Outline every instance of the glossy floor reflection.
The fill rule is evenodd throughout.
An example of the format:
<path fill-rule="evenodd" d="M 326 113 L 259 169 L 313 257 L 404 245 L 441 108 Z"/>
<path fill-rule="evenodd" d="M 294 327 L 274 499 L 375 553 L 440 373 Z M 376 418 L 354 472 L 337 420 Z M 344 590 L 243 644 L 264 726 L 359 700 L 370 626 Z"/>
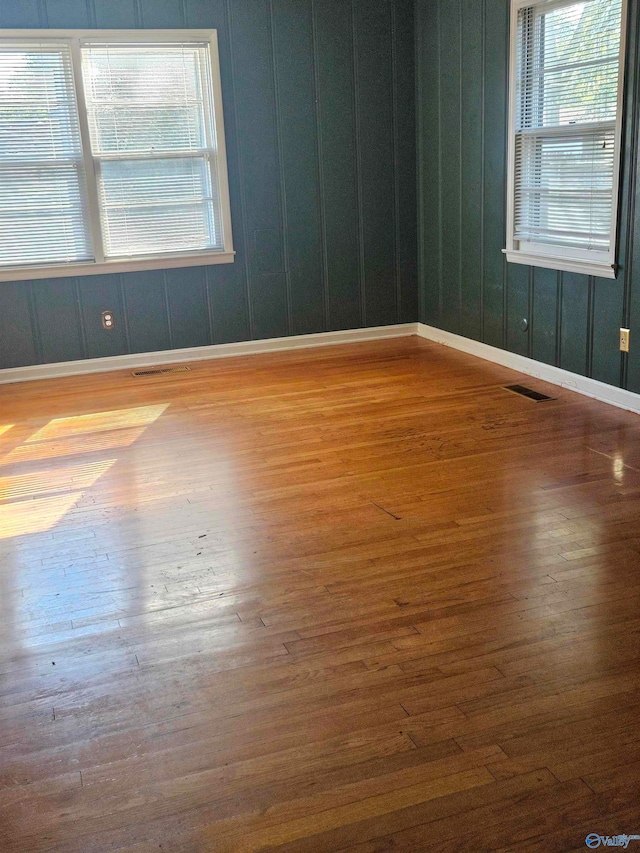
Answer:
<path fill-rule="evenodd" d="M 640 831 L 637 790 L 640 779 L 640 418 L 415 338 L 193 364 L 189 372 L 135 378 L 127 372 L 0 387 L 0 851 L 34 851 L 281 851 L 582 850 L 586 835 Z M 558 398 L 539 404 L 502 390 L 518 381 Z"/>

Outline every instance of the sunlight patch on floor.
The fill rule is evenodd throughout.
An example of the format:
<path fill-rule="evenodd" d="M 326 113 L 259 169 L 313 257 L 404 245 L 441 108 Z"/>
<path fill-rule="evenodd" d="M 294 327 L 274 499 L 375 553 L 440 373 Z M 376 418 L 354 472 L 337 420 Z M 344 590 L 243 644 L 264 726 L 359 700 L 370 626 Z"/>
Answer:
<path fill-rule="evenodd" d="M 115 457 L 11 475 L 0 478 L 0 539 L 45 532 L 55 526 L 102 476 L 118 461 Z M 5 465 L 58 459 L 65 456 L 96 452 L 129 446 L 164 413 L 169 404 L 160 404 L 53 419 L 20 445 L 12 449 L 2 460 Z M 12 426 L 0 426 L 0 434 L 7 431 Z"/>
<path fill-rule="evenodd" d="M 156 405 L 109 411 L 62 418 L 53 419 L 29 438 L 27 442 L 33 442 L 45 439 L 64 437 L 86 433 L 92 433 L 130 427 L 147 426 L 155 422 L 166 409 L 168 404 Z"/>
<path fill-rule="evenodd" d="M 117 459 L 110 459 L 85 464 L 73 465 L 62 468 L 42 471 L 11 477 L 0 478 L 0 500 L 4 501 L 41 496 L 46 493 L 83 489 L 91 486 L 115 463 Z"/>
<path fill-rule="evenodd" d="M 85 434 L 36 442 L 29 442 L 16 447 L 2 459 L 2 464 L 9 464 L 50 459 L 115 449 L 129 446 L 140 437 L 145 430 L 146 426 L 120 429 L 109 432 L 100 432 L 96 434 Z"/>
<path fill-rule="evenodd" d="M 84 493 L 75 491 L 70 493 L 14 502 L 0 505 L 0 540 L 23 535 L 41 533 L 49 530 L 60 521 Z"/>

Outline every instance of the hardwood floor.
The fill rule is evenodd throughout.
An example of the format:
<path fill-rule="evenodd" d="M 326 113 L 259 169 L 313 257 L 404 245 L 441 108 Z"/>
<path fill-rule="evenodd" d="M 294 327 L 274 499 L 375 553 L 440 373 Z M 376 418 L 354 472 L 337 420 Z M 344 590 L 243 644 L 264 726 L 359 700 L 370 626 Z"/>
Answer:
<path fill-rule="evenodd" d="M 640 834 L 640 417 L 413 338 L 191 364 L 189 372 L 135 378 L 127 372 L 0 386 L 0 849 L 3 853 L 201 851 L 411 851 L 579 851 L 588 834 Z M 558 399 L 539 404 L 505 391 L 502 385 L 520 381 Z"/>

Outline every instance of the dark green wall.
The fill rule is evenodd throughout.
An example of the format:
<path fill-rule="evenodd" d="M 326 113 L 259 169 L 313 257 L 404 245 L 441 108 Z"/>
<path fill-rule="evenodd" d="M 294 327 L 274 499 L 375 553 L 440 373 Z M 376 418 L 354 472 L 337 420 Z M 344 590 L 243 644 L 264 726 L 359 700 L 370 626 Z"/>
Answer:
<path fill-rule="evenodd" d="M 419 240 L 421 316 L 423 322 L 608 383 L 640 392 L 640 232 L 640 205 L 636 216 L 637 181 L 636 170 L 638 127 L 638 25 L 637 2 L 631 2 L 627 59 L 627 98 L 620 226 L 619 277 L 614 281 L 506 263 L 501 251 L 505 244 L 506 98 L 509 0 L 416 0 L 416 52 L 418 119 Z M 621 355 L 618 348 L 618 328 L 631 326 L 631 355 Z M 521 329 L 524 318 L 528 319 L 528 331 Z"/>
<path fill-rule="evenodd" d="M 412 321 L 418 318 L 415 150 L 414 45 L 413 0 L 0 0 L 0 27 L 218 28 L 236 260 L 232 265 L 0 284 L 0 368 Z M 113 309 L 117 326 L 110 333 L 101 328 L 100 311 Z"/>

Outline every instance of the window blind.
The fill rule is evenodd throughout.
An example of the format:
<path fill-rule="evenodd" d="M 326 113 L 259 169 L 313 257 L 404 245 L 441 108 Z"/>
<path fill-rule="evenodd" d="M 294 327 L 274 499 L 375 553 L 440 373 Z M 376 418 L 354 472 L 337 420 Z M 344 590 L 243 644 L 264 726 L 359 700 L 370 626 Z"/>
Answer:
<path fill-rule="evenodd" d="M 19 266 L 49 262 L 59 263 L 91 260 L 92 250 L 86 208 L 86 185 L 70 54 L 68 45 L 5 45 L 0 53 L 0 266 Z"/>
<path fill-rule="evenodd" d="M 621 28 L 621 0 L 584 0 L 580 2 L 545 3 L 519 9 L 517 25 L 514 208 L 514 236 L 516 240 L 581 252 L 610 253 L 612 246 L 617 152 L 616 125 Z"/>
<path fill-rule="evenodd" d="M 205 44 L 84 44 L 82 48 L 84 86 L 92 152 L 96 166 L 99 201 L 105 256 L 109 258 L 223 249 L 215 131 L 208 49 Z"/>

